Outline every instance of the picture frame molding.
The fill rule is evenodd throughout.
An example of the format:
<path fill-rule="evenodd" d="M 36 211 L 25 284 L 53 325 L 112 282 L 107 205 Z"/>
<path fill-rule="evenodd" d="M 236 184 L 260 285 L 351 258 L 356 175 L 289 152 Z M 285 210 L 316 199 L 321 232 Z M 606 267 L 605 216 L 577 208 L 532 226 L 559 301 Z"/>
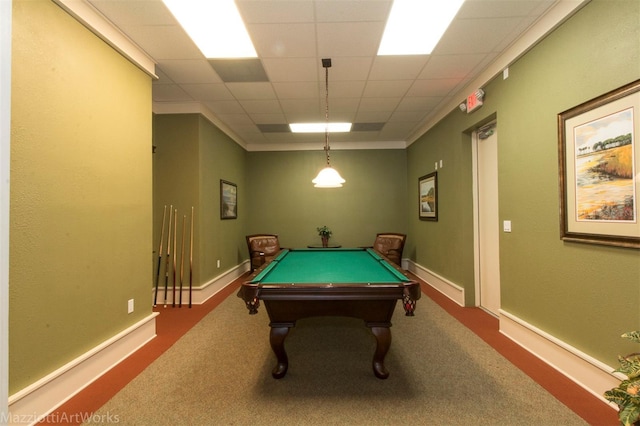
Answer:
<path fill-rule="evenodd" d="M 566 241 L 640 249 L 639 221 L 640 211 L 638 207 L 639 189 L 640 184 L 635 177 L 640 171 L 640 147 L 637 139 L 640 134 L 640 80 L 636 80 L 560 113 L 557 117 L 558 139 L 560 226 L 560 239 Z M 597 221 L 590 223 L 585 219 L 583 224 L 577 220 L 577 190 L 575 137 L 574 132 L 577 127 L 603 119 L 608 116 L 621 112 L 630 108 L 632 109 L 632 172 L 634 219 L 628 223 Z M 626 102 L 629 106 L 621 108 Z"/>

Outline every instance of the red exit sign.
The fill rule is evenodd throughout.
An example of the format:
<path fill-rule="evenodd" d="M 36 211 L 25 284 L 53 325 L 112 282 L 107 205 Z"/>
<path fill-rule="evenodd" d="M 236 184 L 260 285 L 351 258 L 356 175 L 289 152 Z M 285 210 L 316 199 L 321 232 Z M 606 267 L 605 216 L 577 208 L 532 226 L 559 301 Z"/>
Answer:
<path fill-rule="evenodd" d="M 469 113 L 482 106 L 483 105 L 483 101 L 482 97 L 484 94 L 478 90 L 473 93 L 467 97 L 466 105 L 466 109 L 467 113 Z"/>

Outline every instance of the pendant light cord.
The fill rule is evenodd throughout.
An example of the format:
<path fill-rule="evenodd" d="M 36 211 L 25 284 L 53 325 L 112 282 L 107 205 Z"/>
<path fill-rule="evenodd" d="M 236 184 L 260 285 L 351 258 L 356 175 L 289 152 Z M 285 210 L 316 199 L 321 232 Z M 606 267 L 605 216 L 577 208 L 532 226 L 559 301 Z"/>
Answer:
<path fill-rule="evenodd" d="M 330 157 L 329 150 L 330 152 L 329 139 L 329 129 L 328 131 L 329 123 L 329 97 L 328 90 L 329 92 L 328 85 L 328 66 L 325 66 L 325 91 L 326 95 L 325 100 L 326 101 L 325 116 L 326 125 L 325 126 L 325 147 L 324 147 L 326 155 L 327 161 L 327 166 L 330 167 Z"/>

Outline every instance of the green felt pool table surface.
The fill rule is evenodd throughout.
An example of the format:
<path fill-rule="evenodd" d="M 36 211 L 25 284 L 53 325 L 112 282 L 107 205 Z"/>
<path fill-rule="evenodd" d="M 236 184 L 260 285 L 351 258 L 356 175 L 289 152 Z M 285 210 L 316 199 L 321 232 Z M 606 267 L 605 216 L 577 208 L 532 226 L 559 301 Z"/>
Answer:
<path fill-rule="evenodd" d="M 398 284 L 411 281 L 385 259 L 371 249 L 305 249 L 285 250 L 260 272 L 255 277 L 251 282 L 265 285 L 272 284 L 330 284 L 334 285 L 347 284 Z"/>

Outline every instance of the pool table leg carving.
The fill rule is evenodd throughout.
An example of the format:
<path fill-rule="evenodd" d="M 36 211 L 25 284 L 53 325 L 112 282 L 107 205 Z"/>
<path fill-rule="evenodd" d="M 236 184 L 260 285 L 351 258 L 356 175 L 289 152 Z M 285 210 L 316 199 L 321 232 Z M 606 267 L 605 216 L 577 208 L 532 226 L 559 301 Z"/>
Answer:
<path fill-rule="evenodd" d="M 375 376 L 381 379 L 385 379 L 390 375 L 384 365 L 384 359 L 390 347 L 391 341 L 391 333 L 389 327 L 369 326 L 377 341 L 376 350 L 373 359 L 373 368 Z"/>
<path fill-rule="evenodd" d="M 270 335 L 270 345 L 277 359 L 277 363 L 272 372 L 273 378 L 278 379 L 284 377 L 288 369 L 288 358 L 284 346 L 284 341 L 289 331 L 289 327 L 285 326 L 284 327 L 278 326 L 271 326 Z"/>

